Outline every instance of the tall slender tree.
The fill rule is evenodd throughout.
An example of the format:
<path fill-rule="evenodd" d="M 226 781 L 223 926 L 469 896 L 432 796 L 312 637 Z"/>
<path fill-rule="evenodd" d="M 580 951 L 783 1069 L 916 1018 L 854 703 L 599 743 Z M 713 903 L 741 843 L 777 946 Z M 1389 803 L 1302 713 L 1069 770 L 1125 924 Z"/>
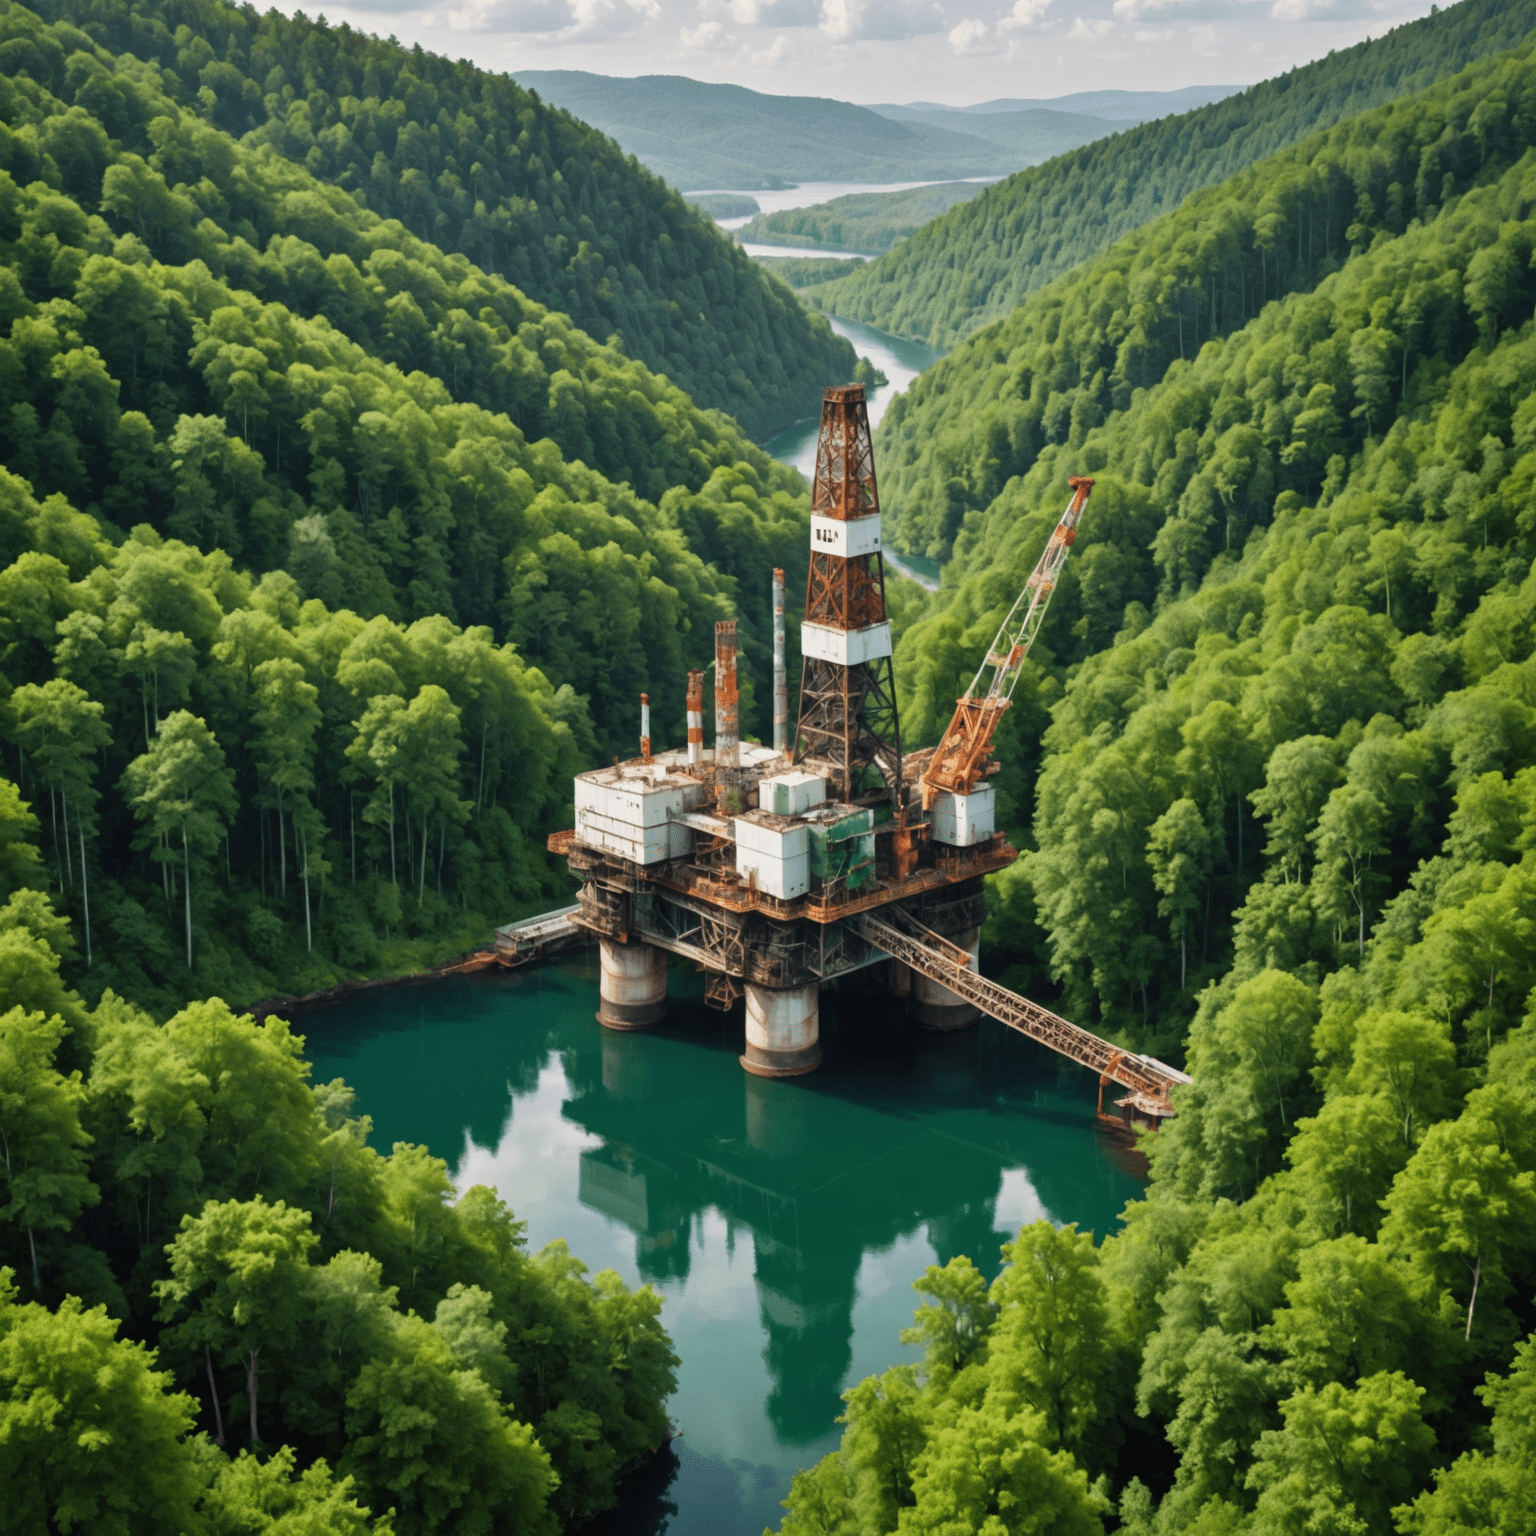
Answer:
<path fill-rule="evenodd" d="M 215 853 L 237 808 L 233 777 L 220 745 L 205 723 L 186 711 L 178 711 L 165 718 L 146 752 L 132 761 L 123 775 L 122 785 L 133 811 L 143 825 L 140 844 L 153 840 L 164 854 L 172 834 L 180 838 L 183 874 L 185 957 L 188 968 L 193 964 L 191 888 L 195 865 Z"/>
<path fill-rule="evenodd" d="M 65 848 L 60 864 L 73 870 L 68 848 L 72 831 L 77 845 L 87 966 L 93 958 L 87 862 L 87 837 L 94 841 L 99 794 L 94 785 L 99 752 L 111 742 L 111 732 L 105 722 L 103 705 L 89 698 L 81 687 L 61 677 L 43 684 L 24 684 L 11 696 L 15 739 L 28 755 L 36 775 L 60 799 L 63 828 L 54 832 Z"/>

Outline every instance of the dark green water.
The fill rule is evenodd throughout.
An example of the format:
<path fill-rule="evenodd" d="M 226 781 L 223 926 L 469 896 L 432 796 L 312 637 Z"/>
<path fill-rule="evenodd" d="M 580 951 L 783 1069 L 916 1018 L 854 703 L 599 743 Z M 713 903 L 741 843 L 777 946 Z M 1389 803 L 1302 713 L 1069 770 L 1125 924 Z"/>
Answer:
<path fill-rule="evenodd" d="M 1140 1187 L 1122 1148 L 1095 1128 L 1096 1079 L 990 1021 L 952 1036 L 921 1035 L 885 1001 L 852 983 L 822 995 L 823 1068 L 806 1079 L 766 1083 L 741 1071 L 741 1006 L 725 1017 L 704 1008 L 699 977 L 674 969 L 672 1018 L 655 1032 L 618 1035 L 596 1024 L 596 952 L 587 960 L 403 989 L 314 1012 L 301 1020 L 318 1081 L 345 1076 L 375 1124 L 375 1145 L 420 1141 L 447 1160 L 458 1184 L 490 1183 L 526 1222 L 532 1247 L 561 1236 L 594 1270 L 611 1266 L 629 1282 L 652 1281 L 665 1296 L 664 1319 L 684 1364 L 669 1414 L 682 1433 L 674 1455 L 626 1483 L 624 1505 L 591 1536 L 753 1536 L 778 1522 L 791 1475 L 837 1445 L 841 1390 L 913 1353 L 897 1340 L 917 1301 L 909 1285 L 925 1266 L 965 1252 L 992 1275 L 1003 1240 L 1040 1215 L 1105 1233 Z"/>

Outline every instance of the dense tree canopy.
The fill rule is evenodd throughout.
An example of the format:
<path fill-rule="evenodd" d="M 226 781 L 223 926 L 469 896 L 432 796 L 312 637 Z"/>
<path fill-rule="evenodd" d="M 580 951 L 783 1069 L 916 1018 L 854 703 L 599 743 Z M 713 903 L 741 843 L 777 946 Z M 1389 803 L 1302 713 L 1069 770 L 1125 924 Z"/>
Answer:
<path fill-rule="evenodd" d="M 336 25 L 215 0 L 162 0 L 151 8 L 116 0 L 42 0 L 33 8 L 72 27 L 31 52 L 13 47 L 12 63 L 60 94 L 70 57 L 89 40 L 156 66 L 155 83 L 193 120 L 307 170 L 383 220 L 500 278 L 569 319 L 597 342 L 610 340 L 680 386 L 701 404 L 728 412 L 760 438 L 813 412 L 821 387 L 848 378 L 854 362 L 848 343 L 765 280 L 754 264 L 668 186 L 591 127 L 502 76 Z M 99 82 L 80 105 L 104 118 L 109 135 L 128 141 L 133 96 Z M 182 132 L 165 179 L 199 197 L 198 134 Z M 73 88 L 96 77 L 77 62 Z M 258 223 L 259 250 L 272 232 Z"/>
<path fill-rule="evenodd" d="M 984 1416 L 1003 1396 L 1032 1412 L 1008 1442 L 1069 1456 L 1062 1475 L 1106 1476 L 1121 1530 L 1141 1536 L 1196 1532 L 1508 1533 L 1529 1525 L 1536 1231 L 1536 1031 L 1530 939 L 1536 916 L 1536 714 L 1531 480 L 1536 288 L 1529 273 L 1536 188 L 1527 44 L 1263 162 L 1060 281 L 926 375 L 891 438 L 907 445 L 900 517 L 915 520 L 924 488 L 992 443 L 991 485 L 958 486 L 953 558 L 938 593 L 916 601 L 897 656 L 907 729 L 931 740 L 1059 516 L 1068 473 L 1097 477 L 1082 531 L 1005 729 L 1001 801 L 1025 855 L 994 880 L 983 954 L 1012 981 L 1122 1042 L 1188 1066 L 1175 1119 L 1147 1141 L 1151 1186 L 1097 1249 L 1067 1229 L 1025 1228 L 983 1306 L 964 1260 L 919 1281 L 924 1365 L 852 1390 L 841 1450 L 796 1481 L 784 1532 L 879 1533 L 924 1529 L 939 1496 L 953 1510 L 983 1476 L 997 1530 L 1022 1529 L 1003 1481 L 986 1481 Z M 945 1468 L 943 1493 L 888 1471 L 899 1448 L 902 1468 Z"/>
<path fill-rule="evenodd" d="M 590 1278 L 561 1242 L 530 1255 L 512 1213 L 487 1188 L 453 1191 L 443 1163 L 404 1143 L 379 1156 L 344 1084 L 310 1085 L 301 1041 L 277 1018 L 258 1024 L 216 1000 L 192 1004 L 161 1024 L 109 992 L 93 1011 L 55 983 L 51 1013 L 16 1008 L 0 1019 L 0 1113 L 7 1149 L 0 1221 L 0 1357 L 0 1469 L 9 1493 L 0 1528 L 313 1532 L 552 1531 L 611 1505 L 616 1469 L 661 1440 L 676 1360 L 659 1322 L 660 1299 L 605 1272 Z M 11 971 L 55 972 L 66 936 L 44 903 L 13 899 L 0 916 Z"/>
<path fill-rule="evenodd" d="M 1214 185 L 1313 132 L 1423 87 L 1472 61 L 1513 46 L 1536 24 L 1536 9 L 1526 0 L 1466 0 L 1179 117 L 1162 118 L 1019 172 L 928 225 L 878 261 L 807 295 L 828 313 L 858 319 L 946 351 L 979 327 L 1007 315 L 1030 294 L 1133 230 L 1180 206 L 1192 192 Z"/>
<path fill-rule="evenodd" d="M 640 691 L 652 693 L 658 741 L 682 737 L 685 671 L 708 660 L 713 620 L 739 614 L 749 677 L 767 670 L 772 568 L 802 581 L 807 543 L 803 481 L 750 445 L 736 424 L 461 256 L 424 241 L 251 134 L 237 142 L 217 111 L 163 70 L 8 2 L 0 14 L 0 382 L 0 664 L 6 701 L 0 721 L 19 791 L 43 814 L 51 880 L 83 943 L 81 979 L 92 998 L 108 986 L 169 1013 L 190 995 L 218 992 L 241 1002 L 451 953 L 566 889 L 540 846 L 567 800 L 571 772 L 634 738 Z M 743 688 L 744 724 L 759 730 L 763 701 Z"/>

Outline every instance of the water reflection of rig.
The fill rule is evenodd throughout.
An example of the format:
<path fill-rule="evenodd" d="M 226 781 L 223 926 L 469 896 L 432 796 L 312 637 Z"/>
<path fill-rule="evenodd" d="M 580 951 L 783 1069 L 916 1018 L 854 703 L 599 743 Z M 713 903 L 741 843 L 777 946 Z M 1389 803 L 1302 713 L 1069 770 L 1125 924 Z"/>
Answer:
<path fill-rule="evenodd" d="M 907 1236 L 925 1235 L 941 1261 L 965 1252 L 990 1269 L 1004 1236 L 997 1210 L 1004 1168 L 1026 1166 L 1042 1209 L 1081 1211 L 1090 1200 L 1102 1205 L 1123 1190 L 1123 1175 L 1096 1149 L 1075 1157 L 1076 1140 L 1052 1141 L 1054 1135 L 1079 1136 L 1083 1125 L 1066 1084 L 1043 1080 L 1033 1054 L 1006 1051 L 1000 1031 L 921 1032 L 904 1044 L 879 1043 L 882 1009 L 856 993 L 838 1000 L 836 1029 L 869 1042 L 893 1076 L 902 1113 L 866 1089 L 849 1093 L 841 1074 L 822 1092 L 786 1092 L 783 1085 L 745 1076 L 741 1096 L 719 1093 L 716 1076 L 678 1073 L 675 1054 L 638 1034 L 602 1030 L 600 1063 L 586 1042 L 566 1058 L 574 1094 L 563 1106 L 564 1117 L 602 1140 L 579 1155 L 579 1200 L 634 1232 L 640 1276 L 663 1284 L 690 1277 L 694 1224 L 715 1211 L 738 1249 L 747 1247 L 772 1384 L 766 1410 L 784 1442 L 805 1445 L 832 1430 L 850 1365 L 861 1269 L 867 1258 Z M 1002 1097 L 1035 1105 L 1031 1117 L 991 1114 L 967 1121 L 959 1135 L 943 1116 L 913 1116 L 909 1073 L 919 1081 L 922 1101 L 933 1111 L 991 1108 Z"/>
<path fill-rule="evenodd" d="M 716 625 L 714 748 L 703 745 L 703 673 L 689 673 L 687 747 L 653 755 L 643 697 L 640 757 L 576 776 L 574 829 L 549 840 L 583 882 L 572 921 L 599 939 L 601 964 L 599 1020 L 611 1030 L 645 1030 L 667 1014 L 667 954 L 693 960 L 706 975 L 706 1000 L 725 1010 L 745 998 L 745 1070 L 768 1078 L 812 1072 L 819 1064 L 820 984 L 868 967 L 883 966 L 886 985 L 931 1030 L 963 1029 L 983 1011 L 1100 1073 L 1101 1085 L 1121 1085 L 1120 1115 L 1156 1121 L 1172 1113 L 1168 1091 L 1187 1077 L 1155 1059 L 1124 1051 L 979 975 L 977 964 L 984 878 L 1018 856 L 995 826 L 992 739 L 1069 551 L 1092 481 L 1074 481 L 1072 500 L 938 747 L 902 754 L 885 595 L 880 512 L 863 387 L 852 385 L 825 392 L 814 477 L 798 718 L 789 733 L 782 572 L 774 572 L 774 740 L 772 749 L 739 741 L 735 622 Z"/>

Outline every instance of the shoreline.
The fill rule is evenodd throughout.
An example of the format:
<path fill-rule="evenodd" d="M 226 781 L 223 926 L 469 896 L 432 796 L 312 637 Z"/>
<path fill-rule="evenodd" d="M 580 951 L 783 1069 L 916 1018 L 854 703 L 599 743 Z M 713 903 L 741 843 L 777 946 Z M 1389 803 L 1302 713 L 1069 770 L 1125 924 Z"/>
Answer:
<path fill-rule="evenodd" d="M 577 935 L 566 939 L 556 939 L 522 952 L 496 942 L 476 948 L 434 967 L 383 977 L 354 978 L 318 992 L 300 995 L 282 994 L 264 999 L 245 1010 L 260 1023 L 272 1016 L 290 1018 L 371 991 L 422 984 L 457 975 L 473 974 L 496 967 L 505 970 L 516 969 L 591 942 L 588 936 L 578 930 Z"/>

